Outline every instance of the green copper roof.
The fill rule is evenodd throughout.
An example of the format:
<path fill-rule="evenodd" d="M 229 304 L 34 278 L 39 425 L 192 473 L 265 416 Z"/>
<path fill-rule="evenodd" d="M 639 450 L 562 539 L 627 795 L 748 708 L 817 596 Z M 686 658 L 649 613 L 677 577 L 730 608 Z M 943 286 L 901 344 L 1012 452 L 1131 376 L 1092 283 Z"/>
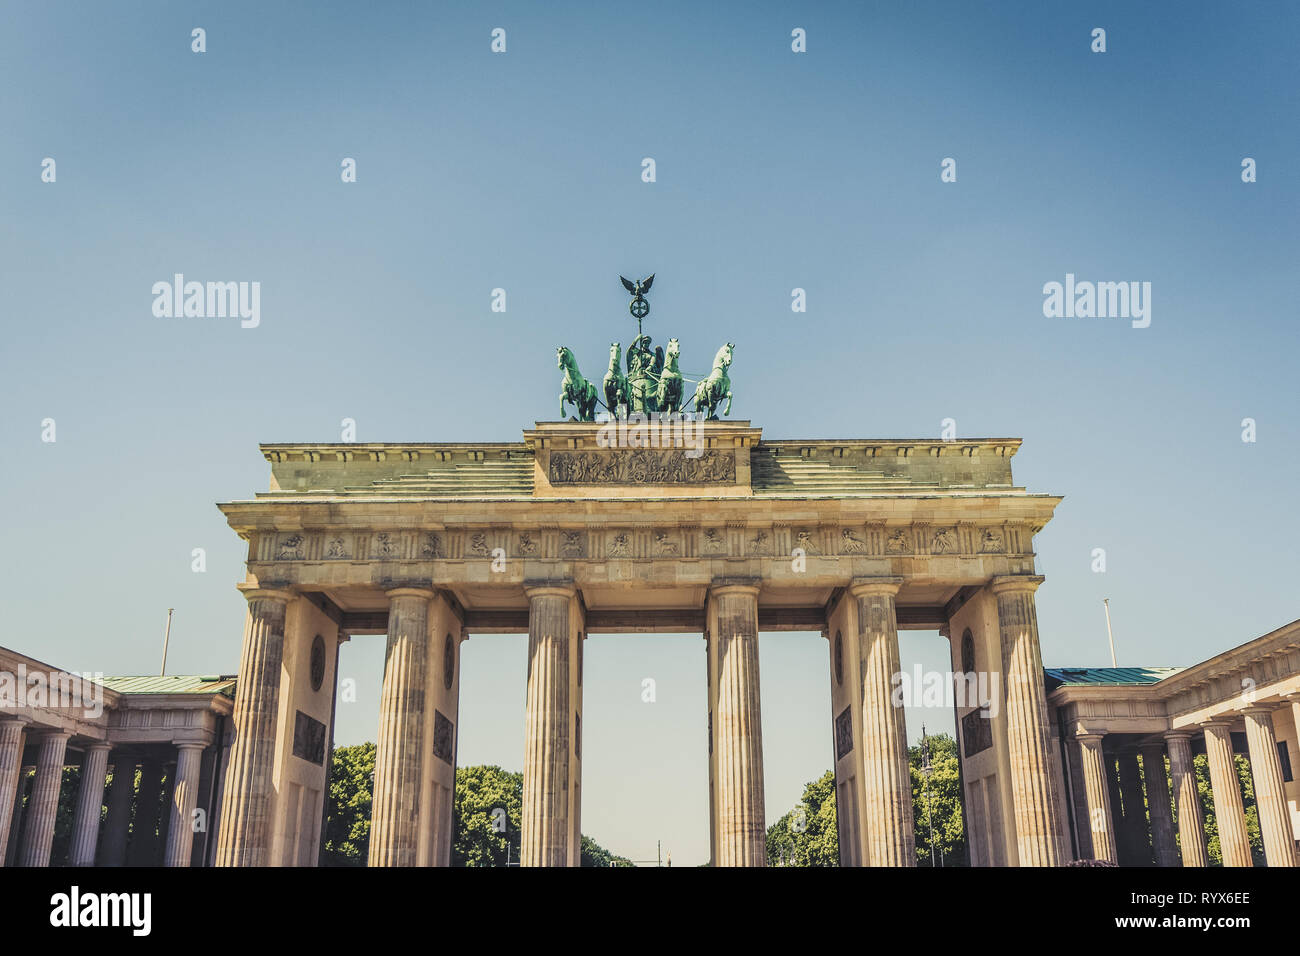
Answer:
<path fill-rule="evenodd" d="M 109 689 L 123 694 L 222 694 L 233 697 L 236 680 L 234 676 L 155 675 L 151 676 L 129 676 L 105 677 L 99 682 Z"/>
<path fill-rule="evenodd" d="M 1078 668 L 1064 667 L 1060 668 L 1044 668 L 1048 691 L 1060 686 L 1105 685 L 1140 685 L 1153 684 L 1182 670 L 1180 667 L 1124 667 Z"/>

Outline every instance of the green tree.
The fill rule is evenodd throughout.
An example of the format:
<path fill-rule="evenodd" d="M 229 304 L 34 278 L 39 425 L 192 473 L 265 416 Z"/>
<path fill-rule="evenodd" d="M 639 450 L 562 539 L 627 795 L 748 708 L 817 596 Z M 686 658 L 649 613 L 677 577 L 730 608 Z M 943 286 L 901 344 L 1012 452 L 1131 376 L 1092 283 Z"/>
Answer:
<path fill-rule="evenodd" d="M 833 867 L 839 865 L 839 857 L 834 774 L 828 770 L 821 778 L 806 784 L 800 802 L 767 829 L 767 852 L 769 865 Z"/>
<path fill-rule="evenodd" d="M 922 770 L 922 748 L 919 744 L 908 748 L 913 805 L 914 838 L 918 865 L 930 865 L 932 860 L 931 847 L 931 823 L 933 827 L 934 864 L 947 866 L 968 866 L 967 847 L 963 824 L 960 775 L 956 740 L 947 733 L 928 737 L 931 773 L 927 779 Z"/>
<path fill-rule="evenodd" d="M 478 766 L 456 769 L 454 816 L 454 837 L 451 862 L 453 866 L 501 866 L 519 862 L 522 809 L 523 777 L 521 773 L 511 773 L 497 766 Z"/>
<path fill-rule="evenodd" d="M 1222 852 L 1210 781 L 1207 755 L 1202 753 L 1196 755 L 1193 761 L 1205 824 L 1208 857 L 1211 865 L 1222 865 Z M 1254 864 L 1258 866 L 1265 865 L 1265 858 L 1259 824 L 1257 805 L 1255 801 L 1248 760 L 1241 754 L 1234 754 L 1234 761 L 1242 794 L 1247 835 Z"/>
<path fill-rule="evenodd" d="M 374 742 L 334 748 L 330 769 L 326 815 L 325 837 L 321 855 L 321 866 L 365 866 L 367 862 L 376 749 Z"/>

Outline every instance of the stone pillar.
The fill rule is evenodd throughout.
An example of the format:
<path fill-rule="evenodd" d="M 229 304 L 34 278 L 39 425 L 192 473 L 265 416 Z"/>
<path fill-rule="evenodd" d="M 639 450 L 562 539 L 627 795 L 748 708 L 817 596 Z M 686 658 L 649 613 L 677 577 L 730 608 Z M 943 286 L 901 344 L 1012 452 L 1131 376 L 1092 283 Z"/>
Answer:
<path fill-rule="evenodd" d="M 1092 859 L 1118 864 L 1118 857 L 1113 815 L 1106 772 L 1106 764 L 1103 752 L 1103 733 L 1082 733 L 1076 735 L 1079 747 L 1086 800 L 1087 817 L 1092 844 Z"/>
<path fill-rule="evenodd" d="M 1007 741 L 1019 862 L 1020 866 L 1056 866 L 1063 861 L 1062 823 L 1051 777 L 1053 767 L 1044 682 L 1033 592 L 1043 580 L 1042 576 L 1012 575 L 994 577 L 990 587 L 996 597 L 1005 688 Z"/>
<path fill-rule="evenodd" d="M 1261 835 L 1268 867 L 1295 867 L 1297 863 L 1290 815 L 1285 795 L 1284 784 L 1270 706 L 1255 705 L 1244 709 L 1249 754 Z"/>
<path fill-rule="evenodd" d="M 1217 826 L 1224 866 L 1248 867 L 1253 865 L 1244 819 L 1244 810 L 1239 780 L 1233 755 L 1229 721 L 1211 721 L 1203 724 Z"/>
<path fill-rule="evenodd" d="M 178 754 L 175 768 L 164 862 L 166 867 L 186 867 L 190 865 L 194 837 L 193 820 L 194 812 L 197 805 L 198 788 L 204 744 L 195 742 L 177 742 Z"/>
<path fill-rule="evenodd" d="M 41 738 L 35 779 L 27 811 L 19 864 L 28 867 L 49 867 L 59 794 L 61 787 L 66 746 L 71 734 L 64 732 L 47 733 Z"/>
<path fill-rule="evenodd" d="M 109 792 L 108 805 L 100 854 L 100 866 L 115 867 L 125 865 L 128 835 L 135 792 L 136 760 L 119 751 L 113 755 L 113 782 Z"/>
<path fill-rule="evenodd" d="M 81 768 L 81 780 L 72 828 L 72 839 L 69 856 L 69 865 L 76 867 L 94 867 L 100 826 L 107 769 L 107 762 L 110 746 L 106 743 L 98 743 L 90 746 L 85 752 Z"/>
<path fill-rule="evenodd" d="M 1162 867 L 1175 867 L 1179 865 L 1178 855 L 1173 833 L 1170 795 L 1164 757 L 1165 747 L 1158 743 L 1147 743 L 1141 747 L 1142 765 L 1146 788 L 1146 796 L 1150 820 L 1155 865 Z"/>
<path fill-rule="evenodd" d="M 429 605 L 434 595 L 430 589 L 399 588 L 388 591 L 390 602 L 386 656 L 376 753 L 376 763 L 368 866 L 415 866 L 419 840 L 419 800 L 423 754 Z"/>
<path fill-rule="evenodd" d="M 250 588 L 244 592 L 249 603 L 233 715 L 234 736 L 226 775 L 216 861 L 217 866 L 267 866 L 271 843 L 269 810 L 272 792 L 280 682 L 286 613 L 291 592 Z"/>
<path fill-rule="evenodd" d="M 4 862 L 7 853 L 10 828 L 18 792 L 18 785 L 22 763 L 25 720 L 19 719 L 0 719 L 0 866 Z"/>
<path fill-rule="evenodd" d="M 1132 858 L 1124 862 L 1128 865 L 1150 865 L 1152 861 L 1145 797 L 1136 752 L 1125 750 L 1118 753 L 1117 758 L 1124 817 L 1124 826 L 1127 832 L 1127 841 Z"/>
<path fill-rule="evenodd" d="M 713 715 L 716 758 L 715 801 L 715 865 L 760 867 L 767 865 L 757 612 L 758 586 L 746 583 L 722 584 L 712 587 L 709 594 L 711 623 L 710 636 L 715 643 L 713 656 L 717 670 L 717 694 Z"/>
<path fill-rule="evenodd" d="M 863 734 L 863 783 L 866 814 L 864 825 L 870 866 L 916 866 L 913 826 L 912 797 L 903 708 L 893 705 L 894 676 L 900 672 L 895 600 L 902 578 L 855 581 L 849 592 L 857 601 L 858 641 L 860 667 Z"/>
<path fill-rule="evenodd" d="M 1178 831 L 1183 867 L 1208 867 L 1208 856 L 1203 816 L 1190 744 L 1191 734 L 1185 731 L 1172 731 L 1165 734 L 1170 760 L 1170 774 L 1176 806 Z"/>
<path fill-rule="evenodd" d="M 580 863 L 580 848 L 571 844 L 571 767 L 574 748 L 570 736 L 574 706 L 572 679 L 574 672 L 570 656 L 575 650 L 574 623 L 570 616 L 578 594 L 572 585 L 526 587 L 530 605 L 526 729 L 521 847 L 521 866 L 572 866 Z"/>

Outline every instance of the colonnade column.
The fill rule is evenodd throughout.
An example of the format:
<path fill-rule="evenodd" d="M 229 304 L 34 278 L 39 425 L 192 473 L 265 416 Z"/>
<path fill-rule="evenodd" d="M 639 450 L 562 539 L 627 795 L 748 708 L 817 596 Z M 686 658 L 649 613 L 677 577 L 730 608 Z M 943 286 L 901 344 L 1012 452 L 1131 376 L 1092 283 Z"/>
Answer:
<path fill-rule="evenodd" d="M 1087 807 L 1087 816 L 1092 845 L 1092 859 L 1118 864 L 1118 857 L 1113 816 L 1106 773 L 1106 765 L 1103 753 L 1103 733 L 1082 733 L 1076 735 L 1080 751 Z"/>
<path fill-rule="evenodd" d="M 418 588 L 399 588 L 388 591 L 390 602 L 386 656 L 377 744 L 369 859 L 369 866 L 414 866 L 419 843 L 419 801 L 422 768 L 428 645 L 428 619 L 433 590 Z"/>
<path fill-rule="evenodd" d="M 1062 822 L 1051 776 L 1053 770 L 1046 698 L 1033 592 L 1044 579 L 1035 575 L 995 576 L 990 587 L 996 597 L 1004 678 L 1009 761 L 1019 862 L 1021 866 L 1056 866 L 1063 861 Z"/>
<path fill-rule="evenodd" d="M 72 840 L 69 857 L 69 866 L 87 867 L 94 866 L 99 833 L 110 746 L 106 743 L 98 743 L 90 746 L 85 752 L 81 768 L 81 780 L 72 828 Z"/>
<path fill-rule="evenodd" d="M 1174 840 L 1169 789 L 1164 760 L 1164 746 L 1158 743 L 1147 743 L 1140 748 L 1151 828 L 1152 844 L 1156 865 L 1162 867 L 1175 867 L 1179 865 L 1177 848 Z"/>
<path fill-rule="evenodd" d="M 1293 867 L 1297 865 L 1293 832 L 1285 795 L 1282 771 L 1271 713 L 1272 707 L 1256 705 L 1244 709 L 1249 754 L 1261 835 L 1268 867 Z"/>
<path fill-rule="evenodd" d="M 267 866 L 272 838 L 269 815 L 275 756 L 277 720 L 286 613 L 294 594 L 281 590 L 251 589 L 244 592 L 249 602 L 233 716 L 234 733 L 226 775 L 216 861 L 217 866 Z"/>
<path fill-rule="evenodd" d="M 904 714 L 893 702 L 893 679 L 900 669 L 895 600 L 902 578 L 883 578 L 854 581 L 849 592 L 857 600 L 858 642 L 860 667 L 863 737 L 862 743 L 863 783 L 866 812 L 864 826 L 870 866 L 915 866 L 917 861 L 914 841 L 911 785 Z"/>
<path fill-rule="evenodd" d="M 3 865 L 6 855 L 22 762 L 25 720 L 19 719 L 0 719 L 0 865 Z"/>
<path fill-rule="evenodd" d="M 1245 826 L 1244 810 L 1237 771 L 1233 755 L 1229 721 L 1209 721 L 1203 724 L 1217 827 L 1224 866 L 1248 867 L 1254 865 Z"/>
<path fill-rule="evenodd" d="M 574 616 L 579 614 L 576 588 L 572 584 L 526 586 L 530 607 L 522 830 L 520 859 L 523 866 L 577 866 L 580 862 L 580 839 L 573 836 L 575 754 L 575 739 L 576 668 L 573 659 L 581 626 Z"/>
<path fill-rule="evenodd" d="M 712 711 L 714 742 L 714 865 L 762 867 L 767 864 L 757 613 L 759 587 L 750 583 L 718 583 L 709 591 L 708 628 L 716 685 Z"/>
<path fill-rule="evenodd" d="M 1208 855 L 1203 816 L 1190 745 L 1191 733 L 1182 731 L 1165 733 L 1170 763 L 1170 774 L 1176 807 L 1178 832 L 1183 867 L 1208 867 Z"/>
<path fill-rule="evenodd" d="M 190 867 L 194 836 L 193 817 L 197 803 L 198 789 L 204 744 L 186 741 L 177 743 L 178 753 L 173 785 L 164 861 L 166 867 Z"/>
<path fill-rule="evenodd" d="M 36 773 L 26 815 L 19 864 L 28 867 L 47 867 L 49 864 L 67 743 L 71 735 L 66 732 L 47 733 L 41 738 Z"/>

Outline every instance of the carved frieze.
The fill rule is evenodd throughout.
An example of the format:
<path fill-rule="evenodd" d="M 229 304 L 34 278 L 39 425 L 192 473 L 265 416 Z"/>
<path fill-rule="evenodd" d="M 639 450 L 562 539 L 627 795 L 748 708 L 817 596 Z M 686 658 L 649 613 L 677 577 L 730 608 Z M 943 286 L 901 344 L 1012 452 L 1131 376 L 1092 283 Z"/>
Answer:
<path fill-rule="evenodd" d="M 860 534 L 852 529 L 845 528 L 841 530 L 840 549 L 840 553 L 845 554 L 863 554 L 867 552 L 867 546 Z"/>
<path fill-rule="evenodd" d="M 735 453 L 709 449 L 702 451 L 698 457 L 690 457 L 683 449 L 632 449 L 605 451 L 557 451 L 550 454 L 548 478 L 551 484 L 623 484 L 646 485 L 699 484 L 733 484 L 737 481 Z"/>

